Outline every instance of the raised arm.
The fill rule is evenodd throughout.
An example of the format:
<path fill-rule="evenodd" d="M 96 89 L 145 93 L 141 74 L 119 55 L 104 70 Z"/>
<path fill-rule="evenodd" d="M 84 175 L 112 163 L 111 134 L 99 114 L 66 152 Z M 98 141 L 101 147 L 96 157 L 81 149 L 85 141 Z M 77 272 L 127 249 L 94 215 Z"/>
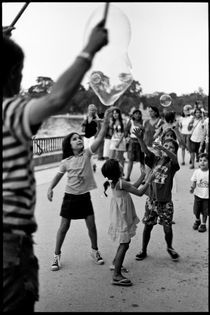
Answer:
<path fill-rule="evenodd" d="M 157 143 L 154 143 L 155 149 L 161 150 L 165 152 L 168 156 L 174 163 L 178 163 L 177 156 L 177 155 L 167 149 L 163 146 Z"/>
<path fill-rule="evenodd" d="M 149 185 L 155 177 L 155 172 L 151 171 L 150 171 L 145 182 L 145 184 L 138 189 L 133 185 L 125 181 L 122 182 L 122 188 L 127 191 L 133 194 L 138 196 L 142 196 L 147 190 L 149 186 Z"/>
<path fill-rule="evenodd" d="M 92 145 L 91 146 L 91 150 L 94 154 L 95 153 L 102 142 L 106 134 L 107 130 L 109 126 L 110 120 L 110 118 L 115 107 L 110 107 L 106 110 L 103 121 L 101 128 Z"/>
<path fill-rule="evenodd" d="M 103 27 L 104 21 L 102 21 L 94 28 L 90 36 L 89 40 L 87 44 L 71 66 L 64 72 L 53 86 L 50 94 L 41 98 L 32 100 L 28 103 L 29 117 L 29 121 L 31 126 L 39 124 L 48 117 L 56 114 L 61 111 L 65 111 L 70 99 L 71 99 L 77 90 L 84 76 L 87 71 L 91 66 L 92 60 L 97 52 L 105 45 L 108 43 L 107 30 Z"/>
<path fill-rule="evenodd" d="M 137 188 L 141 185 L 145 178 L 146 174 L 146 172 L 142 171 L 141 172 L 140 176 L 137 181 L 133 183 L 133 186 Z"/>

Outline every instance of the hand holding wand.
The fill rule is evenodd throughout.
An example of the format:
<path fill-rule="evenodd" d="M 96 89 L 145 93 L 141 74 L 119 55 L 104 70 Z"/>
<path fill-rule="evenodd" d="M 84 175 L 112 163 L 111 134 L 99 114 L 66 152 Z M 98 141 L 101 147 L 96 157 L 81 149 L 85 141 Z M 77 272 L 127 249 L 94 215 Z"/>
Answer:
<path fill-rule="evenodd" d="M 9 26 L 3 27 L 3 35 L 6 36 L 11 37 L 12 33 L 11 33 L 15 28 L 14 26 L 19 19 L 21 15 L 22 15 L 26 8 L 29 4 L 29 3 L 30 2 L 26 3 L 25 4 L 19 12 L 15 18 Z"/>

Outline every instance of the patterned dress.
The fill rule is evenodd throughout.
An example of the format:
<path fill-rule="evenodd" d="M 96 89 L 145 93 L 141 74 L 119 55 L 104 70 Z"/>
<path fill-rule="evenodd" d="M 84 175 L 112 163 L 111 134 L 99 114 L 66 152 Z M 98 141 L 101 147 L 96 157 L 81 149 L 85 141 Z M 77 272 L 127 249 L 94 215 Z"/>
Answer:
<path fill-rule="evenodd" d="M 119 182 L 120 186 L 120 190 L 113 188 L 112 191 L 112 196 L 110 206 L 110 225 L 108 231 L 108 233 L 113 241 L 117 241 L 120 243 L 126 243 L 130 242 L 131 238 L 136 234 L 137 225 L 140 221 L 136 214 L 135 207 L 129 192 L 122 189 L 122 181 L 120 178 Z"/>

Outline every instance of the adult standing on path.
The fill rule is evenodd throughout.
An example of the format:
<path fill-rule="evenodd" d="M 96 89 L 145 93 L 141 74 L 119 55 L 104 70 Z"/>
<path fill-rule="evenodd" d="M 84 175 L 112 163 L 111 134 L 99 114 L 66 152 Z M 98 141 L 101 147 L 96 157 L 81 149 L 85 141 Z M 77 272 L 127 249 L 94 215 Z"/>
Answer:
<path fill-rule="evenodd" d="M 185 105 L 183 108 L 183 112 L 182 116 L 179 120 L 179 128 L 181 133 L 183 137 L 184 144 L 180 144 L 181 150 L 182 161 L 181 165 L 185 165 L 185 155 L 186 147 L 189 151 L 190 147 L 190 143 L 189 145 L 190 140 L 191 132 L 188 128 L 188 126 L 192 118 L 190 113 L 190 109 L 193 107 L 190 105 Z"/>
<path fill-rule="evenodd" d="M 194 112 L 194 116 L 188 126 L 189 130 L 191 130 L 190 145 L 190 151 L 192 166 L 191 164 L 190 169 L 194 169 L 195 165 L 195 159 L 197 163 L 199 161 L 198 157 L 200 145 L 204 137 L 205 132 L 204 127 L 204 119 L 202 115 L 202 112 L 200 108 L 196 108 Z"/>
<path fill-rule="evenodd" d="M 100 126 L 100 121 L 97 113 L 97 109 L 95 105 L 93 104 L 89 104 L 88 108 L 88 112 L 86 117 L 82 123 L 82 131 L 84 134 L 84 147 L 85 149 L 90 147 L 93 143 L 98 132 L 99 132 Z M 93 170 L 96 171 L 96 165 L 97 164 L 93 163 Z"/>
<path fill-rule="evenodd" d="M 2 108 L 3 120 L 3 226 L 4 230 L 3 245 L 3 312 L 14 311 L 33 312 L 35 303 L 39 297 L 38 270 L 38 260 L 34 254 L 33 243 L 33 234 L 37 228 L 37 224 L 34 216 L 34 212 L 36 201 L 36 190 L 33 165 L 33 154 L 31 136 L 35 134 L 42 123 L 46 118 L 63 110 L 68 106 L 69 101 L 77 90 L 85 74 L 89 69 L 95 55 L 108 41 L 107 32 L 104 28 L 104 21 L 101 21 L 93 30 L 86 45 L 74 62 L 60 77 L 54 85 L 50 94 L 38 99 L 29 99 L 19 95 L 24 59 L 24 53 L 21 47 L 7 36 L 3 36 L 3 104 Z"/>
<path fill-rule="evenodd" d="M 150 106 L 148 110 L 149 112 L 150 118 L 144 121 L 143 125 L 144 127 L 144 137 L 143 139 L 148 148 L 151 149 L 153 144 L 154 139 L 154 135 L 157 129 L 164 123 L 160 116 L 158 108 L 154 106 Z"/>
<path fill-rule="evenodd" d="M 141 170 L 145 170 L 144 158 L 144 154 L 141 149 L 140 145 L 137 138 L 133 133 L 133 129 L 137 127 L 142 127 L 143 123 L 142 117 L 142 113 L 139 109 L 135 109 L 132 114 L 132 116 L 129 120 L 126 126 L 126 132 L 128 132 L 129 138 L 127 153 L 128 159 L 128 163 L 126 181 L 130 181 L 130 177 L 132 170 L 133 166 L 133 162 L 140 162 L 140 166 Z"/>
<path fill-rule="evenodd" d="M 120 109 L 116 107 L 113 111 L 113 114 L 111 118 L 111 127 L 110 125 L 112 137 L 111 138 L 109 151 L 110 155 L 109 158 L 113 158 L 117 159 L 121 164 L 123 168 L 124 166 L 124 153 L 126 150 L 125 136 L 124 129 L 124 125 Z"/>

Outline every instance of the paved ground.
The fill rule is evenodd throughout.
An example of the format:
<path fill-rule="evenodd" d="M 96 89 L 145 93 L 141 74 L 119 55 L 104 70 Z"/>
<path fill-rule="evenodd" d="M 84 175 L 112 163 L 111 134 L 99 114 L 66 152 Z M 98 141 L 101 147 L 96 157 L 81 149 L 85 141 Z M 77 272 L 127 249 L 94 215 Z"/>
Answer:
<path fill-rule="evenodd" d="M 65 186 L 65 177 L 55 189 L 53 203 L 48 202 L 46 195 L 49 184 L 56 171 L 55 166 L 41 171 L 36 171 L 37 185 L 37 197 L 36 216 L 39 228 L 35 235 L 35 251 L 40 263 L 40 299 L 36 306 L 36 312 L 208 312 L 208 232 L 200 233 L 192 229 L 194 218 L 192 213 L 193 197 L 189 192 L 190 180 L 193 170 L 189 170 L 189 164 L 182 166 L 176 177 L 176 183 L 173 196 L 175 211 L 174 219 L 176 223 L 173 227 L 174 233 L 174 247 L 179 253 L 181 257 L 179 262 L 173 262 L 166 251 L 164 236 L 161 226 L 156 226 L 153 230 L 151 239 L 148 249 L 148 258 L 143 261 L 136 261 L 135 256 L 141 246 L 143 226 L 141 221 L 138 226 L 137 234 L 132 240 L 131 244 L 126 256 L 124 265 L 129 269 L 129 277 L 135 284 L 131 287 L 119 287 L 111 285 L 112 274 L 109 267 L 118 245 L 111 242 L 107 234 L 109 222 L 109 202 L 111 194 L 108 190 L 108 198 L 103 196 L 103 179 L 100 169 L 103 162 L 97 162 L 98 166 L 95 175 L 99 188 L 91 192 L 95 212 L 98 235 L 99 248 L 105 261 L 105 265 L 99 266 L 93 263 L 89 255 L 90 244 L 84 220 L 73 221 L 62 248 L 62 269 L 56 272 L 50 270 L 54 250 L 56 233 L 60 222 L 59 213 Z M 142 220 L 144 209 L 145 197 L 132 196 L 138 216 Z M 135 180 L 138 175 L 138 165 L 135 164 L 131 179 Z"/>

